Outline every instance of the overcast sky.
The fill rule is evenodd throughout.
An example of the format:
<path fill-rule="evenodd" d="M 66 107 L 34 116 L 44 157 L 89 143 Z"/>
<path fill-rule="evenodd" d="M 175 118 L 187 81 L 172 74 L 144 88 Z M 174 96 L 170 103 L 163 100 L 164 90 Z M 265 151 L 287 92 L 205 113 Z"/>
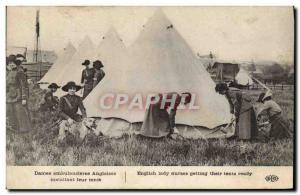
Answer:
<path fill-rule="evenodd" d="M 254 61 L 269 60 L 276 61 L 282 63 L 293 64 L 294 32 L 293 7 L 163 7 L 162 10 L 171 21 L 175 27 L 192 48 L 195 52 L 205 55 L 211 51 L 219 58 L 225 60 L 249 60 L 253 59 Z M 158 8 L 156 7 L 40 7 L 40 27 L 41 45 L 42 49 L 60 51 L 70 41 L 77 47 L 79 42 L 83 39 L 85 35 L 89 35 L 95 44 L 98 45 L 102 37 L 112 24 L 115 27 L 126 45 L 129 46 L 136 39 L 142 28 L 142 27 Z M 14 46 L 25 46 L 33 49 L 35 33 L 35 23 L 36 7 L 7 7 L 7 45 Z"/>

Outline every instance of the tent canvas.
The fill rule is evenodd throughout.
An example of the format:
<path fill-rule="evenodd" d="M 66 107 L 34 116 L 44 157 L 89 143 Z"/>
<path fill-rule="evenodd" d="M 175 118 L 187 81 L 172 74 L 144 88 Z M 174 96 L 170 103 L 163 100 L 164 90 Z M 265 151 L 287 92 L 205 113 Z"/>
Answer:
<path fill-rule="evenodd" d="M 89 37 L 85 35 L 85 38 L 80 43 L 76 52 L 73 56 L 61 71 L 62 73 L 53 80 L 57 83 L 57 84 L 62 86 L 66 84 L 67 82 L 72 81 L 77 82 L 75 83 L 80 84 L 81 79 L 82 71 L 85 67 L 82 64 L 83 61 L 87 59 L 91 61 L 92 62 L 95 58 L 96 54 L 95 53 L 95 47 L 93 43 Z M 61 89 L 56 92 L 56 96 L 60 97 L 66 93 L 61 90 Z M 81 91 L 80 91 L 76 94 L 81 96 Z"/>
<path fill-rule="evenodd" d="M 251 85 L 253 85 L 253 81 L 251 77 L 249 75 L 247 71 L 240 67 L 240 69 L 238 73 L 235 78 L 235 79 L 237 83 L 237 84 L 246 86 Z"/>
<path fill-rule="evenodd" d="M 102 38 L 96 50 L 97 58 L 101 60 L 104 66 L 103 70 L 105 71 L 106 75 L 106 77 L 110 75 L 112 73 L 121 71 L 120 70 L 120 66 L 123 66 L 122 63 L 124 60 L 123 58 L 127 55 L 127 51 L 125 46 L 122 40 L 114 27 L 110 27 L 110 28 L 107 32 Z M 100 83 L 101 84 L 102 80 Z"/>
<path fill-rule="evenodd" d="M 53 82 L 62 74 L 62 70 L 65 68 L 68 63 L 72 58 L 76 52 L 76 48 L 74 47 L 72 43 L 69 42 L 65 48 L 63 48 L 63 50 L 59 52 L 58 59 L 55 63 L 43 77 L 39 82 L 42 83 L 48 83 L 44 85 L 41 85 L 41 88 L 47 88 L 48 84 Z"/>
<path fill-rule="evenodd" d="M 215 85 L 209 74 L 203 66 L 199 66 L 199 61 L 196 56 L 174 27 L 168 29 L 172 24 L 160 9 L 154 15 L 147 23 L 135 43 L 130 47 L 128 57 L 121 62 L 120 71 L 113 73 L 115 74 L 104 78 L 103 83 L 95 88 L 84 101 L 87 111 L 88 116 L 92 117 L 115 118 L 123 119 L 131 123 L 142 122 L 145 114 L 145 107 L 130 110 L 125 106 L 114 109 L 101 109 L 100 104 L 100 98 L 107 93 L 126 93 L 131 97 L 137 94 L 141 94 L 144 97 L 149 94 L 165 93 L 170 92 L 189 92 L 196 95 L 196 103 L 200 109 L 192 110 L 178 110 L 176 117 L 176 123 L 186 125 L 191 127 L 196 126 L 201 126 L 213 128 L 230 122 L 229 105 L 225 97 L 216 93 L 214 89 Z M 125 77 L 118 77 L 119 72 L 126 71 Z"/>
<path fill-rule="evenodd" d="M 135 123 L 129 123 L 129 122 L 122 119 L 114 118 L 103 118 L 99 120 L 96 120 L 96 128 L 95 132 L 101 132 L 105 137 L 114 138 L 119 138 L 126 134 L 127 135 L 138 135 L 140 134 L 139 130 L 141 129 L 142 124 L 141 122 Z M 213 129 L 202 127 L 186 126 L 188 125 L 177 124 L 176 127 L 179 132 L 179 135 L 185 138 L 190 139 L 198 139 L 221 138 L 227 138 L 233 136 L 235 132 L 235 126 L 233 125 L 230 126 L 225 129 L 221 127 L 220 126 Z"/>

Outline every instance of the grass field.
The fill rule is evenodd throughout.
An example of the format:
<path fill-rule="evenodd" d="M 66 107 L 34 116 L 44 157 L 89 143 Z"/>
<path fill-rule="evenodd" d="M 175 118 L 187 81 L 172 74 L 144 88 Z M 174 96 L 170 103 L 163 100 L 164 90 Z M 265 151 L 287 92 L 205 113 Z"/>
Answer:
<path fill-rule="evenodd" d="M 135 166 L 142 165 L 147 166 L 154 165 L 178 165 L 185 166 L 189 165 L 214 166 L 231 166 L 235 165 L 244 166 L 251 166 L 293 165 L 293 139 L 275 140 L 270 140 L 265 138 L 249 141 L 241 141 L 233 139 L 227 139 L 191 140 L 187 139 L 181 140 L 173 140 L 168 138 L 156 139 L 145 138 L 138 136 L 124 136 L 118 139 L 113 139 L 99 138 L 94 146 L 86 145 L 82 145 L 64 146 L 56 144 L 56 136 L 53 129 L 47 129 L 48 123 L 39 123 L 35 125 L 35 130 L 29 133 L 23 134 L 17 134 L 7 130 L 6 159 L 8 165 L 50 165 L 59 166 L 63 165 L 110 166 Z M 273 91 L 273 99 L 278 102 L 289 119 L 293 122 L 294 110 L 294 95 L 292 90 L 279 91 Z M 254 100 L 259 95 L 259 91 L 249 91 Z"/>

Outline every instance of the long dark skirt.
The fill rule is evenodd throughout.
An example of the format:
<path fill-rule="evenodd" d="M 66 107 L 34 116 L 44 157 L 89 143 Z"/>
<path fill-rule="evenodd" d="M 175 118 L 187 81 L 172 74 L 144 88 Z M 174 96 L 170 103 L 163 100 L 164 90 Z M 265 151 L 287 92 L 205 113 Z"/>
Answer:
<path fill-rule="evenodd" d="M 270 117 L 271 128 L 270 131 L 270 137 L 277 138 L 288 138 L 292 137 L 292 133 L 290 127 L 289 121 L 288 120 L 285 116 L 281 114 L 277 114 L 277 115 Z"/>
<path fill-rule="evenodd" d="M 21 102 L 18 102 L 14 103 L 7 103 L 6 106 L 6 112 L 7 116 L 8 124 L 14 131 L 21 132 L 27 132 L 32 130 L 32 128 L 28 110 L 26 106 L 22 105 L 22 103 Z"/>
<path fill-rule="evenodd" d="M 93 84 L 86 84 L 85 86 L 84 84 L 83 97 L 82 95 L 83 99 L 88 96 L 88 95 L 93 89 Z"/>
<path fill-rule="evenodd" d="M 145 117 L 141 128 L 141 132 L 140 134 L 144 136 L 149 137 L 157 138 L 167 136 L 170 132 L 170 126 L 169 115 L 167 111 L 162 109 L 161 110 L 159 105 L 151 105 L 146 111 Z"/>
<path fill-rule="evenodd" d="M 246 139 L 244 140 L 252 139 L 256 136 L 258 131 L 257 126 L 257 122 L 255 112 L 253 108 L 250 109 L 240 114 L 238 118 L 236 129 L 236 135 L 237 135 L 239 139 Z"/>

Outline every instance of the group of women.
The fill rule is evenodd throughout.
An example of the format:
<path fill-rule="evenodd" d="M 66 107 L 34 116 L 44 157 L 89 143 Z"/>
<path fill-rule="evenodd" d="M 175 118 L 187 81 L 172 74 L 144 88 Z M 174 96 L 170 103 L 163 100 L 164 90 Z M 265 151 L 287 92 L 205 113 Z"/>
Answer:
<path fill-rule="evenodd" d="M 272 94 L 270 90 L 267 90 L 267 92 L 262 92 L 259 96 L 257 100 L 257 104 L 253 104 L 250 97 L 246 94 L 238 90 L 230 90 L 226 83 L 220 83 L 216 85 L 215 90 L 219 93 L 225 96 L 229 103 L 231 112 L 235 117 L 236 128 L 235 129 L 235 136 L 240 139 L 252 139 L 256 137 L 258 133 L 258 128 L 257 119 L 260 118 L 263 113 L 265 113 L 269 119 L 270 126 L 269 136 L 276 139 L 287 138 L 292 137 L 292 133 L 289 121 L 278 104 L 272 99 Z"/>
<path fill-rule="evenodd" d="M 269 136 L 273 138 L 283 138 L 292 137 L 292 132 L 288 120 L 280 107 L 272 98 L 272 93 L 269 91 L 261 93 L 257 101 L 258 104 L 253 104 L 250 97 L 248 95 L 237 90 L 231 90 L 226 83 L 220 83 L 216 85 L 215 90 L 220 94 L 225 96 L 229 103 L 231 115 L 234 115 L 236 127 L 235 128 L 235 136 L 240 139 L 251 139 L 256 137 L 258 133 L 257 117 L 258 119 L 262 113 L 267 113 L 271 127 L 270 129 Z M 25 132 L 30 131 L 32 127 L 31 124 L 27 106 L 28 92 L 28 85 L 25 71 L 21 65 L 22 61 L 17 59 L 16 56 L 11 56 L 7 58 L 6 69 L 6 101 L 7 123 L 8 127 L 19 132 Z M 185 93 L 181 94 L 175 94 L 176 98 L 175 107 L 170 109 L 171 105 L 166 105 L 161 109 L 161 101 L 158 101 L 155 105 L 151 105 L 147 112 L 142 128 L 142 132 L 147 136 L 154 135 L 160 137 L 160 131 L 155 132 L 155 129 L 164 129 L 163 135 L 166 135 L 174 133 L 178 133 L 175 126 L 175 121 L 176 109 L 184 96 L 185 104 L 188 104 L 191 98 L 191 93 Z M 173 93 L 169 93 L 170 97 L 174 95 Z M 166 112 L 169 108 L 171 111 L 170 113 Z"/>

